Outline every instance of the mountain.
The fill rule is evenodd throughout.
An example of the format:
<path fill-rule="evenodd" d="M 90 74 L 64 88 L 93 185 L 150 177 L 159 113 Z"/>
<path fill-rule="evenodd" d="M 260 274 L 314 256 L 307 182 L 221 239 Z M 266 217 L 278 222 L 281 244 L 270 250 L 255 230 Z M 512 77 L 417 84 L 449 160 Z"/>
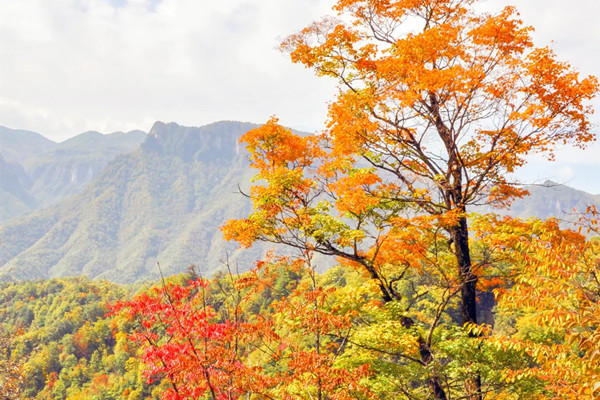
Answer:
<path fill-rule="evenodd" d="M 1 153 L 0 155 L 0 221 L 10 218 L 12 216 L 24 213 L 33 208 L 35 204 L 35 199 L 28 193 L 31 186 L 31 180 L 20 164 L 6 161 Z"/>
<path fill-rule="evenodd" d="M 32 183 L 21 162 L 26 159 L 33 159 L 39 154 L 53 149 L 57 144 L 37 133 L 29 131 L 12 129 L 0 126 L 0 221 L 25 213 L 35 207 L 36 201 L 29 192 Z"/>
<path fill-rule="evenodd" d="M 20 162 L 50 150 L 58 144 L 48 139 L 37 133 L 31 131 L 11 129 L 6 127 L 0 126 L 0 156 L 7 162 Z"/>
<path fill-rule="evenodd" d="M 600 209 L 600 195 L 595 195 L 560 184 L 551 181 L 547 181 L 542 185 L 530 185 L 527 188 L 531 196 L 516 200 L 510 208 L 510 214 L 521 218 L 534 217 L 544 219 L 552 217 L 567 221 L 576 221 L 578 217 L 575 214 L 574 209 L 583 211 L 590 205 L 597 205 Z"/>
<path fill-rule="evenodd" d="M 488 206 L 478 207 L 476 212 L 493 212 L 504 215 L 508 215 L 525 219 L 532 217 L 543 219 L 552 218 L 556 218 L 562 221 L 565 227 L 573 227 L 572 223 L 577 221 L 579 217 L 574 210 L 585 211 L 588 206 L 595 205 L 600 209 L 600 195 L 594 195 L 549 180 L 540 185 L 529 185 L 524 188 L 528 190 L 530 195 L 514 201 L 510 208 L 506 209 L 501 209 L 493 208 Z"/>
<path fill-rule="evenodd" d="M 184 271 L 195 263 L 203 274 L 210 274 L 223 267 L 222 260 L 228 256 L 232 268 L 248 269 L 270 246 L 266 245 L 240 251 L 235 244 L 223 242 L 219 228 L 225 220 L 244 217 L 251 211 L 251 204 L 239 191 L 247 192 L 254 172 L 249 166 L 247 153 L 239 143 L 239 136 L 257 125 L 224 121 L 200 127 L 187 127 L 157 122 L 148 133 L 102 135 L 96 132 L 87 132 L 41 153 L 36 160 L 26 163 L 28 170 L 10 162 L 0 160 L 0 171 L 7 178 L 0 188 L 14 208 L 27 207 L 32 201 L 29 193 L 45 193 L 50 198 L 54 178 L 63 191 L 76 190 L 77 183 L 92 179 L 90 183 L 77 193 L 51 206 L 0 224 L 0 280 L 49 278 L 79 275 L 126 283 L 158 278 L 161 271 L 166 275 Z M 529 217 L 573 219 L 569 214 L 574 207 L 581 210 L 591 204 L 600 205 L 600 197 L 547 181 L 545 185 L 528 187 L 531 196 L 517 200 L 509 210 L 479 209 L 478 212 L 495 211 L 525 218 Z M 133 146 L 140 137 L 146 138 L 136 151 L 121 154 L 110 160 L 111 155 Z M 84 166 L 96 165 L 89 175 L 75 167 L 78 154 Z M 72 181 L 60 181 L 66 172 L 71 172 Z M 95 144 L 99 154 L 90 154 L 91 144 Z M 95 171 L 103 162 L 105 167 L 96 175 Z M 38 176 L 34 171 L 45 171 Z"/>
<path fill-rule="evenodd" d="M 220 122 L 198 128 L 191 128 L 157 122 L 137 151 L 119 156 L 109 163 L 95 179 L 79 193 L 53 206 L 10 221 L 0 227 L 0 274 L 3 280 L 42 278 L 77 275 L 108 279 L 117 282 L 131 282 L 159 277 L 158 261 L 165 275 L 183 271 L 194 262 L 207 273 L 222 267 L 220 260 L 229 252 L 233 264 L 242 257 L 246 266 L 260 256 L 261 248 L 242 252 L 236 251 L 236 245 L 222 241 L 218 227 L 227 219 L 242 217 L 249 212 L 251 205 L 239 192 L 238 184 L 247 190 L 253 172 L 249 167 L 247 156 L 238 143 L 239 137 L 256 125 L 236 122 Z"/>
<path fill-rule="evenodd" d="M 106 135 L 94 131 L 86 132 L 60 143 L 52 149 L 24 162 L 25 168 L 32 182 L 31 195 L 37 199 L 37 208 L 41 208 L 55 203 L 60 200 L 78 192 L 84 186 L 92 181 L 108 163 L 118 155 L 133 151 L 138 148 L 145 138 L 146 133 L 138 130 L 126 133 L 118 132 Z"/>
<path fill-rule="evenodd" d="M 77 193 L 82 187 L 91 182 L 107 163 L 118 155 L 133 151 L 142 143 L 146 135 L 143 131 L 121 132 L 104 135 L 98 132 L 86 132 L 60 143 L 53 142 L 34 132 L 0 127 L 0 221 L 24 214 L 32 210 L 51 205 L 70 195 Z"/>

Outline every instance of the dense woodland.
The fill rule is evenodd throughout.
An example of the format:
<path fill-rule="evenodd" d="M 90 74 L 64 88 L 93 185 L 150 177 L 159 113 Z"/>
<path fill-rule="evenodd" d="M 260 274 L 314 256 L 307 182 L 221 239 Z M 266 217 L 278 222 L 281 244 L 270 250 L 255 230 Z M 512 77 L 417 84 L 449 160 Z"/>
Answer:
<path fill-rule="evenodd" d="M 1 284 L 0 291 L 0 314 L 3 349 L 0 376 L 1 390 L 5 399 L 84 399 L 237 398 L 424 399 L 431 398 L 429 378 L 435 373 L 451 399 L 464 396 L 464 380 L 473 371 L 479 372 L 486 399 L 591 398 L 593 389 L 598 387 L 598 275 L 600 242 L 558 230 L 554 221 L 510 221 L 513 225 L 498 238 L 483 237 L 476 243 L 476 257 L 489 257 L 492 249 L 501 249 L 504 267 L 481 278 L 479 296 L 489 309 L 480 315 L 485 324 L 461 328 L 459 296 L 450 292 L 438 270 L 421 268 L 408 271 L 395 287 L 402 299 L 395 302 L 383 302 L 376 282 L 350 266 L 338 266 L 318 275 L 306 261 L 272 256 L 245 274 L 222 273 L 210 280 L 199 279 L 194 270 L 141 288 L 79 278 Z M 424 341 L 432 354 L 431 364 L 422 361 Z M 565 264 L 555 252 L 569 253 L 571 265 Z M 399 322 L 409 317 L 413 321 L 408 327 Z M 493 288 L 500 301 L 487 296 Z M 518 277 L 508 290 L 505 282 Z"/>
<path fill-rule="evenodd" d="M 127 287 L 81 278 L 2 284 L 0 317 L 4 347 L 0 385 L 6 398 L 65 399 L 299 399 L 314 400 L 387 399 L 592 399 L 600 395 L 600 265 L 599 212 L 594 206 L 572 212 L 579 216 L 574 230 L 563 229 L 557 220 L 522 219 L 471 212 L 480 205 L 503 208 L 528 192 L 510 178 L 532 153 L 553 158 L 557 143 L 582 147 L 594 139 L 589 120 L 589 102 L 600 90 L 596 77 L 582 77 L 567 63 L 558 60 L 549 48 L 537 48 L 512 6 L 494 14 L 480 14 L 474 0 L 338 0 L 334 8 L 339 17 L 326 18 L 285 39 L 281 47 L 297 62 L 339 82 L 339 96 L 330 106 L 327 127 L 319 136 L 296 135 L 273 119 L 242 136 L 257 176 L 247 194 L 254 206 L 245 218 L 229 220 L 221 228 L 225 238 L 248 248 L 257 243 L 275 244 L 285 252 L 271 252 L 251 265 L 227 264 L 218 275 L 206 280 L 194 270 L 141 287 Z M 322 273 L 321 256 L 335 260 L 335 265 Z"/>

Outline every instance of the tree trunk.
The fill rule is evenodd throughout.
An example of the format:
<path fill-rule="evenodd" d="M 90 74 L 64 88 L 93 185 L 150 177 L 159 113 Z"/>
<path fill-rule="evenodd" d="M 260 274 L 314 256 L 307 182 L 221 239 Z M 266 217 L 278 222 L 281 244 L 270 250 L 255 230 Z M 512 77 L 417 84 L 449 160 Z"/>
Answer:
<path fill-rule="evenodd" d="M 461 217 L 457 226 L 453 227 L 450 232 L 455 248 L 455 255 L 458 264 L 459 274 L 461 281 L 461 315 L 464 323 L 470 323 L 477 324 L 477 313 L 476 292 L 477 276 L 473 273 L 472 268 L 468 238 L 468 229 L 466 217 Z"/>
<path fill-rule="evenodd" d="M 476 294 L 477 276 L 473 273 L 470 253 L 468 235 L 468 228 L 466 216 L 461 216 L 457 225 L 450 229 L 450 234 L 454 243 L 455 251 L 461 283 L 461 314 L 464 324 L 468 323 L 477 324 L 477 301 Z M 473 373 L 473 376 L 466 380 L 465 385 L 468 400 L 483 400 L 481 389 L 481 378 L 478 373 Z M 472 337 L 478 337 L 474 333 L 468 333 Z"/>

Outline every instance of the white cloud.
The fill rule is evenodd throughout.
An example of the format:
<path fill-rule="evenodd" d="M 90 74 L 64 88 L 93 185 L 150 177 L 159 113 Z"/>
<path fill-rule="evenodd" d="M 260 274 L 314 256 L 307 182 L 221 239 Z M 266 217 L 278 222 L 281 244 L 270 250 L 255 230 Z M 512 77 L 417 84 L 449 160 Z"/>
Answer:
<path fill-rule="evenodd" d="M 575 178 L 575 174 L 571 166 L 569 165 L 565 165 L 558 169 L 558 176 L 561 180 L 566 181 L 567 181 L 571 180 Z"/>
<path fill-rule="evenodd" d="M 260 122 L 277 113 L 289 125 L 313 129 L 321 125 L 326 113 L 324 103 L 333 93 L 332 84 L 319 79 L 300 67 L 291 65 L 286 56 L 276 50 L 277 38 L 301 28 L 325 12 L 327 1 L 263 0 L 233 0 L 211 1 L 183 0 L 143 1 L 67 0 L 2 0 L 1 40 L 2 77 L 0 95 L 13 106 L 0 109 L 0 123 L 37 131 L 56 139 L 62 139 L 88 129 L 126 129 L 134 125 L 141 129 L 149 129 L 152 120 L 176 121 L 184 124 L 199 125 L 221 119 L 239 119 Z M 48 110 L 43 118 L 38 109 Z"/>
<path fill-rule="evenodd" d="M 332 0 L 0 0 L 0 73 L 0 124 L 37 131 L 57 141 L 86 130 L 116 131 L 136 128 L 148 130 L 154 120 L 173 121 L 188 125 L 200 125 L 222 119 L 233 119 L 261 122 L 276 113 L 285 124 L 301 129 L 319 129 L 326 116 L 326 103 L 334 93 L 333 82 L 318 78 L 301 66 L 291 64 L 287 57 L 276 50 L 280 38 L 299 29 L 329 12 Z M 562 58 L 568 60 L 585 74 L 600 74 L 600 30 L 595 19 L 600 15 L 600 3 L 596 0 L 580 0 L 575 4 L 561 0 L 511 0 L 520 11 L 524 22 L 536 27 L 535 38 L 540 45 L 551 44 Z M 584 161 L 600 165 L 600 145 L 596 144 L 588 152 L 561 151 L 559 157 L 575 163 Z M 499 10 L 508 0 L 485 0 L 482 6 L 492 10 Z M 595 103 L 600 113 L 600 100 Z"/>

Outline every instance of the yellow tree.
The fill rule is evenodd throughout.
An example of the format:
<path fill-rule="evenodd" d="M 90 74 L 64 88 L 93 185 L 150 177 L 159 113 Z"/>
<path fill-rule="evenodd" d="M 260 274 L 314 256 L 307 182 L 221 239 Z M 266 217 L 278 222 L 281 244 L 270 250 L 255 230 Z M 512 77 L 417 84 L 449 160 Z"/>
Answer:
<path fill-rule="evenodd" d="M 541 221 L 533 219 L 526 221 L 505 217 L 486 216 L 475 218 L 473 229 L 478 240 L 478 245 L 484 247 L 489 264 L 500 262 L 509 266 L 513 277 L 511 286 L 496 289 L 498 297 L 498 310 L 500 314 L 507 313 L 520 322 L 525 331 L 511 334 L 496 332 L 488 340 L 501 348 L 516 349 L 530 356 L 535 362 L 532 367 L 525 369 L 508 369 L 503 372 L 507 380 L 513 382 L 523 378 L 535 376 L 545 383 L 547 394 L 538 398 L 591 399 L 600 392 L 600 306 L 600 241 L 587 239 L 582 235 L 569 230 L 561 230 L 556 220 Z"/>
<path fill-rule="evenodd" d="M 527 192 L 513 185 L 508 176 L 533 153 L 543 153 L 552 159 L 554 144 L 563 143 L 582 147 L 593 138 L 587 116 L 591 111 L 587 103 L 599 91 L 597 78 L 580 76 L 565 62 L 558 61 L 550 49 L 534 47 L 530 35 L 532 28 L 524 26 L 511 6 L 496 14 L 477 13 L 475 0 L 338 0 L 334 7 L 337 17 L 328 17 L 287 38 L 281 48 L 290 52 L 292 60 L 315 70 L 318 75 L 337 78 L 340 90 L 337 100 L 330 105 L 328 126 L 321 138 L 298 138 L 276 125 L 276 120 L 245 136 L 253 161 L 266 185 L 252 188 L 256 211 L 246 220 L 231 222 L 225 229 L 226 235 L 248 245 L 255 240 L 266 240 L 337 256 L 361 266 L 379 285 L 384 302 L 399 300 L 395 285 L 402 276 L 402 266 L 414 266 L 426 260 L 411 241 L 402 239 L 403 231 L 413 223 L 432 233 L 438 241 L 443 236 L 454 259 L 444 261 L 448 282 L 458 287 L 462 324 L 477 324 L 477 266 L 472 261 L 466 212 L 471 205 L 484 203 L 502 206 Z M 475 372 L 464 382 L 469 399 L 482 399 L 480 376 Z M 434 373 L 429 385 L 435 399 L 448 398 Z M 424 340 L 420 361 L 430 363 L 433 357 L 430 346 Z"/>

